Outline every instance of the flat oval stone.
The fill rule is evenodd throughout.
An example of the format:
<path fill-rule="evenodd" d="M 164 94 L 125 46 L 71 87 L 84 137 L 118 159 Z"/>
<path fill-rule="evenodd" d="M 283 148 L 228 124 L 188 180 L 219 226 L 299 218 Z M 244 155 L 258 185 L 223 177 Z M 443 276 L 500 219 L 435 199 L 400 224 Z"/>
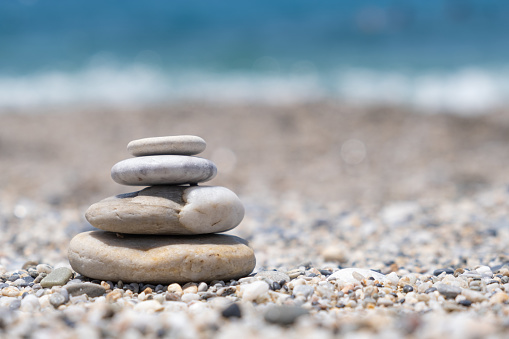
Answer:
<path fill-rule="evenodd" d="M 217 234 L 198 236 L 122 235 L 104 231 L 92 231 L 78 234 L 70 242 L 68 255 L 70 263 L 73 269 L 83 275 L 95 279 L 107 281 L 140 282 L 159 284 L 195 282 L 207 282 L 215 280 L 221 280 L 226 281 L 243 277 L 251 273 L 255 266 L 255 259 L 253 251 L 244 240 L 235 236 Z"/>
<path fill-rule="evenodd" d="M 134 156 L 163 155 L 195 155 L 204 151 L 206 147 L 206 142 L 201 138 L 197 136 L 187 135 L 183 135 L 179 136 L 174 136 L 156 137 L 140 139 L 129 142 L 126 149 Z"/>
<path fill-rule="evenodd" d="M 137 192 L 123 194 L 108 198 L 90 206 L 85 215 L 86 219 L 95 227 L 104 230 L 113 232 L 135 234 L 155 234 L 180 235 L 201 234 L 223 232 L 235 228 L 242 220 L 244 216 L 244 207 L 236 194 L 224 187 L 212 186 L 162 186 L 149 187 Z"/>
<path fill-rule="evenodd" d="M 158 156 L 146 156 L 127 159 L 119 162 L 112 167 L 111 176 L 115 182 L 125 185 L 137 185 L 141 186 L 160 185 L 172 185 L 191 184 L 203 182 L 210 180 L 216 175 L 217 171 L 215 164 L 209 160 L 203 158 L 177 155 L 160 155 Z"/>

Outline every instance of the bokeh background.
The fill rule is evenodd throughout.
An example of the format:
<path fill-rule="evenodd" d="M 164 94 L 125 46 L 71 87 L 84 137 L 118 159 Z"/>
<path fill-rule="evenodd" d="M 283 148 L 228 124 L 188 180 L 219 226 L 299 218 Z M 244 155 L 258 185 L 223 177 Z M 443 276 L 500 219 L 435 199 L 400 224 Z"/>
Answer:
<path fill-rule="evenodd" d="M 509 2 L 493 0 L 403 1 L 239 1 L 235 0 L 203 1 L 49 1 L 23 0 L 0 2 L 0 191 L 13 199 L 39 199 L 55 204 L 90 204 L 100 198 L 131 190 L 113 183 L 108 174 L 112 164 L 129 156 L 124 147 L 132 139 L 151 136 L 197 134 L 209 142 L 204 156 L 216 162 L 220 173 L 210 184 L 225 185 L 243 197 L 256 198 L 293 196 L 319 202 L 337 201 L 381 203 L 391 200 L 457 198 L 507 183 L 509 120 L 506 107 L 509 96 Z"/>

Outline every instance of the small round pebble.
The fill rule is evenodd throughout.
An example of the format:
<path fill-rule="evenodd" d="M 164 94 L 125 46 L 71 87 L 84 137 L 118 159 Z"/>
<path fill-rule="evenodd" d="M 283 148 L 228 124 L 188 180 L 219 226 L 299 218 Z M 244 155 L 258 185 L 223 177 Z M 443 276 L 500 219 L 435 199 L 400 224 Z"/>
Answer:
<path fill-rule="evenodd" d="M 406 293 L 412 292 L 414 290 L 412 286 L 410 285 L 405 285 L 403 288 L 403 292 Z"/>
<path fill-rule="evenodd" d="M 51 304 L 54 308 L 58 308 L 61 305 L 65 303 L 65 297 L 61 294 L 57 292 L 50 295 L 49 300 Z"/>
<path fill-rule="evenodd" d="M 230 305 L 221 312 L 221 315 L 225 318 L 240 318 L 242 317 L 242 313 L 240 308 L 238 304 L 236 303 L 234 303 Z"/>
<path fill-rule="evenodd" d="M 467 299 L 462 299 L 464 300 L 460 300 L 458 303 L 461 305 L 466 307 L 470 307 L 472 305 L 472 301 L 471 301 Z"/>

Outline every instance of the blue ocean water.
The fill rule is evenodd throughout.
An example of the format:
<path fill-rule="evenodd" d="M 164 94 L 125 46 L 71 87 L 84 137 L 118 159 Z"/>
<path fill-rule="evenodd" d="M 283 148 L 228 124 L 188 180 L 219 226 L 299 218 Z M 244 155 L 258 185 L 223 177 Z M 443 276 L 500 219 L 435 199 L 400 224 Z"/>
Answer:
<path fill-rule="evenodd" d="M 118 103 L 192 99 L 282 102 L 334 98 L 364 102 L 386 102 L 412 105 L 434 111 L 451 110 L 466 112 L 481 112 L 506 103 L 509 96 L 509 2 L 501 0 L 380 0 L 376 1 L 306 0 L 259 1 L 231 0 L 118 1 L 108 0 L 2 0 L 0 4 L 0 107 L 10 107 L 81 102 L 86 103 L 103 102 Z"/>

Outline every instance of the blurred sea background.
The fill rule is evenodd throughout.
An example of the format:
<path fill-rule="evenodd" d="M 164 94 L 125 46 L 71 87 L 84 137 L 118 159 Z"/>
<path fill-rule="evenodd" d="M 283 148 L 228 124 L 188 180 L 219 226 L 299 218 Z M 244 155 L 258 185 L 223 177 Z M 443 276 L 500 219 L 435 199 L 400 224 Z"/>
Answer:
<path fill-rule="evenodd" d="M 0 111 L 66 104 L 138 104 L 185 100 L 193 100 L 281 104 L 336 99 L 352 102 L 402 105 L 425 112 L 451 112 L 465 115 L 480 114 L 504 106 L 509 99 L 509 2 L 493 0 L 393 0 L 365 1 L 310 0 L 258 1 L 232 0 L 202 1 L 195 0 L 153 1 L 65 0 L 0 1 Z"/>

